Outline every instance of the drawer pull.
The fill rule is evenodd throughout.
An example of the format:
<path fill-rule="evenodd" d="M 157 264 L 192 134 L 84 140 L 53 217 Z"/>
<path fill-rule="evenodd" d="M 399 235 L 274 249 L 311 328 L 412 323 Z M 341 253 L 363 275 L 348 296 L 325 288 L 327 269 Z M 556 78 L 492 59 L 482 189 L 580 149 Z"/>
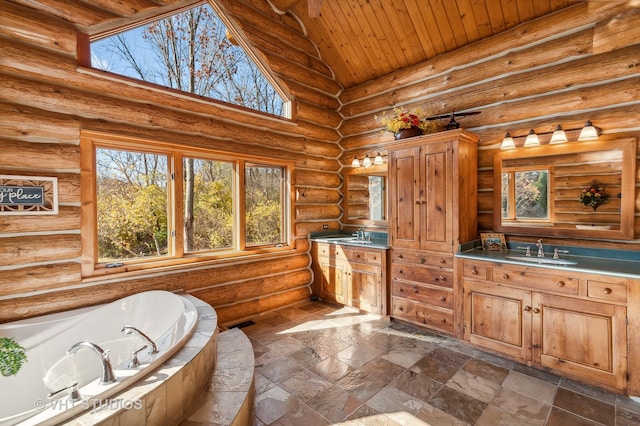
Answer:
<path fill-rule="evenodd" d="M 441 275 L 438 277 L 438 281 L 440 281 L 445 282 L 446 280 L 446 276 Z"/>
<path fill-rule="evenodd" d="M 473 266 L 471 272 L 473 275 L 477 275 L 478 273 L 477 269 L 474 267 Z"/>
<path fill-rule="evenodd" d="M 532 307 L 527 305 L 527 306 L 524 307 L 524 311 L 526 312 L 530 312 L 532 308 Z"/>
<path fill-rule="evenodd" d="M 534 307 L 533 312 L 537 314 L 538 313 L 540 313 L 540 309 L 539 308 L 535 308 Z"/>
<path fill-rule="evenodd" d="M 442 318 L 441 321 L 442 323 L 446 323 L 448 321 L 444 318 Z"/>
<path fill-rule="evenodd" d="M 506 280 L 507 279 L 509 279 L 509 275 L 505 273 L 506 274 L 503 274 L 502 278 Z"/>
<path fill-rule="evenodd" d="M 445 264 L 446 262 L 446 260 L 441 258 L 439 261 L 440 264 Z"/>
<path fill-rule="evenodd" d="M 613 291 L 609 288 L 604 288 L 603 291 L 604 294 L 611 294 L 612 292 Z"/>
<path fill-rule="evenodd" d="M 414 287 L 413 291 L 415 294 L 419 293 L 419 289 L 416 287 Z"/>
<path fill-rule="evenodd" d="M 565 286 L 565 282 L 563 281 L 558 281 L 556 285 L 559 287 L 563 287 Z"/>
<path fill-rule="evenodd" d="M 355 256 L 356 258 L 360 258 L 360 254 L 356 254 Z"/>
<path fill-rule="evenodd" d="M 396 255 L 398 256 L 398 258 L 402 259 L 403 257 L 403 255 L 401 254 Z"/>
<path fill-rule="evenodd" d="M 440 297 L 440 301 L 445 302 L 446 301 L 446 297 L 442 296 Z"/>
<path fill-rule="evenodd" d="M 401 306 L 399 307 L 398 308 L 399 311 L 403 311 L 403 307 Z"/>

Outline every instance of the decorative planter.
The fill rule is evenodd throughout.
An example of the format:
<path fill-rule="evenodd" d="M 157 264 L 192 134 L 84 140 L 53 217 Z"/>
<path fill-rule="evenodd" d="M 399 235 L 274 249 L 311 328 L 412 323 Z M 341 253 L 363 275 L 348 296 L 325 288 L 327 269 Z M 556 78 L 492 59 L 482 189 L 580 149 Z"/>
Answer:
<path fill-rule="evenodd" d="M 413 137 L 422 135 L 423 133 L 421 128 L 413 126 L 413 127 L 398 130 L 394 135 L 395 135 L 395 140 L 398 140 Z"/>

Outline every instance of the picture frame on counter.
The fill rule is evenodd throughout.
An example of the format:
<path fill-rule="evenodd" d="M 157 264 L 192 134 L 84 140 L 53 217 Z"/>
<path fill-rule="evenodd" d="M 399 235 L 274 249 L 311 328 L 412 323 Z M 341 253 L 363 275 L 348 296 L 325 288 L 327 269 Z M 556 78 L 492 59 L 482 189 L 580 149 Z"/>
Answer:
<path fill-rule="evenodd" d="M 503 233 L 480 233 L 482 245 L 483 250 L 492 251 L 498 251 L 507 249 L 506 241 L 505 237 Z"/>

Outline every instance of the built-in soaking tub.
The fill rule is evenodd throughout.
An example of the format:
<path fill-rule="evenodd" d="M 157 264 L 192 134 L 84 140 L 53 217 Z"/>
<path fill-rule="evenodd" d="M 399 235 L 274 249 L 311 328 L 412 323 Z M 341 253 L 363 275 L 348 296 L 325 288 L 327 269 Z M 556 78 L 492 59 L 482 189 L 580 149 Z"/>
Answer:
<path fill-rule="evenodd" d="M 173 362 L 172 357 L 187 342 L 199 339 L 198 350 L 185 348 L 189 362 L 199 354 L 203 347 L 202 341 L 208 342 L 217 328 L 217 319 L 212 308 L 197 299 L 164 291 L 149 291 L 127 297 L 108 304 L 39 317 L 0 325 L 0 336 L 13 338 L 27 350 L 28 361 L 16 376 L 0 377 L 0 425 L 60 424 L 73 417 L 88 415 L 96 416 L 91 421 L 106 418 L 112 414 L 126 414 L 131 418 L 148 416 L 151 410 L 144 396 L 144 390 L 157 391 L 159 385 L 180 369 L 184 362 Z M 103 375 L 103 364 L 97 350 L 84 346 L 73 354 L 67 353 L 73 345 L 83 341 L 90 342 L 107 351 L 116 381 L 109 384 L 100 384 Z M 198 324 L 198 305 L 205 305 L 210 309 L 206 321 L 209 331 L 199 338 L 192 336 Z M 127 334 L 122 331 L 125 326 L 135 327 L 157 345 L 157 353 L 150 354 L 151 345 L 136 332 Z M 69 400 L 70 390 L 65 390 L 54 396 L 50 395 L 75 383 L 81 400 L 75 401 Z M 130 365 L 136 350 L 139 366 Z M 214 350 L 208 347 L 204 357 L 211 357 Z M 183 388 L 182 377 L 178 377 L 176 388 Z M 166 416 L 166 407 L 161 407 Z"/>

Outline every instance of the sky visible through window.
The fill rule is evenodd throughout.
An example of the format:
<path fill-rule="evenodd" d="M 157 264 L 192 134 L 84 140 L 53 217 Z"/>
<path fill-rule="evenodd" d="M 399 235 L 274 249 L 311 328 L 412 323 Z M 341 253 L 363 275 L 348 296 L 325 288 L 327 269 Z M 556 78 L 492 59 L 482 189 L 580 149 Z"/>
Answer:
<path fill-rule="evenodd" d="M 152 83 L 281 116 L 285 115 L 283 100 L 242 47 L 233 44 L 226 36 L 226 27 L 209 5 L 203 4 L 164 19 L 92 42 L 91 47 L 92 67 Z"/>

